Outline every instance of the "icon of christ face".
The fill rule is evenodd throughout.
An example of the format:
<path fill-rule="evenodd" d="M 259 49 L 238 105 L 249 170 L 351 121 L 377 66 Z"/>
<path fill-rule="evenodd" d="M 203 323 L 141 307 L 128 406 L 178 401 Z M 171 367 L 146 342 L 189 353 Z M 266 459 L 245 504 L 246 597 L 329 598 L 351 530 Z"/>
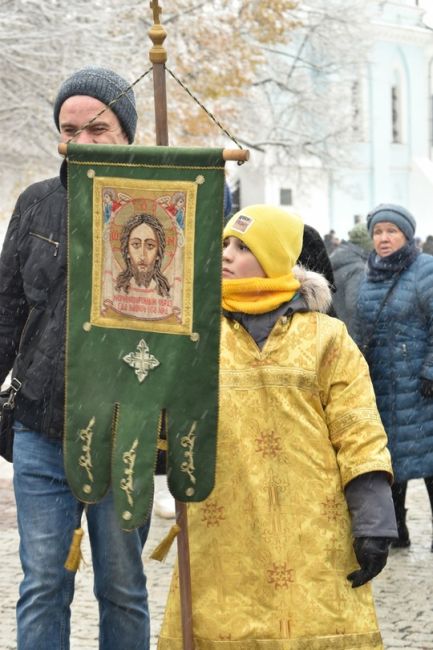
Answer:
<path fill-rule="evenodd" d="M 121 235 L 121 250 L 126 268 L 118 275 L 116 283 L 116 290 L 122 290 L 128 294 L 132 279 L 138 287 L 149 287 L 151 281 L 155 280 L 156 290 L 159 295 L 165 297 L 169 296 L 170 290 L 169 282 L 161 270 L 161 266 L 164 254 L 166 242 L 164 230 L 158 219 L 146 213 L 134 215 L 123 227 Z"/>
<path fill-rule="evenodd" d="M 155 232 L 146 222 L 134 227 L 129 236 L 128 250 L 132 271 L 136 282 L 138 286 L 147 286 L 153 274 L 154 265 L 158 252 L 158 241 Z"/>

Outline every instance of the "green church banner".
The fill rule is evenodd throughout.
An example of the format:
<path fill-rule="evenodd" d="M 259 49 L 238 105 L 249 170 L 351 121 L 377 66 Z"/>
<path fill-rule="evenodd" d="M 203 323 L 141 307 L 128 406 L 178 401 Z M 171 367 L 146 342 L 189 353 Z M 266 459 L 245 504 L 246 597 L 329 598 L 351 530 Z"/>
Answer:
<path fill-rule="evenodd" d="M 111 488 L 121 528 L 129 531 L 146 521 L 152 503 L 153 479 L 158 447 L 167 445 L 167 478 L 171 493 L 180 501 L 201 501 L 212 491 L 214 481 L 218 406 L 218 367 L 220 323 L 221 243 L 223 216 L 224 166 L 221 149 L 184 149 L 161 147 L 68 145 L 68 290 L 66 362 L 65 463 L 67 479 L 75 496 L 85 503 L 97 503 Z"/>

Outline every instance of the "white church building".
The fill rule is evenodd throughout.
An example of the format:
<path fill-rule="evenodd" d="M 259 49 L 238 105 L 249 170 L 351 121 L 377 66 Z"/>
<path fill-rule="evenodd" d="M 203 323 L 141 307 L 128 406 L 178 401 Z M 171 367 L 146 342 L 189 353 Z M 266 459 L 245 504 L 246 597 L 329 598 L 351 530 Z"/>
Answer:
<path fill-rule="evenodd" d="M 339 237 L 345 238 L 354 223 L 355 215 L 365 216 L 371 208 L 382 202 L 400 203 L 412 211 L 417 221 L 417 235 L 424 239 L 428 234 L 433 234 L 433 11 L 429 12 L 431 2 L 409 1 L 378 3 L 378 11 L 371 24 L 373 47 L 357 88 L 357 103 L 353 161 L 350 168 L 341 168 L 332 173 L 316 168 L 315 179 L 308 192 L 297 191 L 296 183 L 287 169 L 272 169 L 272 173 L 263 173 L 267 166 L 266 156 L 254 153 L 251 160 L 236 172 L 235 187 L 235 198 L 240 205 L 255 203 L 269 203 L 285 206 L 298 212 L 306 222 L 317 228 L 322 235 L 333 228 Z"/>

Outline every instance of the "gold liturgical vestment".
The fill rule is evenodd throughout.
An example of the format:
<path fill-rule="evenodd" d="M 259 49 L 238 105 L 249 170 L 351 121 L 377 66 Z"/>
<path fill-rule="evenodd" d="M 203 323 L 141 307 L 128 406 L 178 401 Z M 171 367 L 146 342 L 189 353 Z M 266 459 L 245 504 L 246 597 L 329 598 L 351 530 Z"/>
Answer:
<path fill-rule="evenodd" d="M 277 323 L 261 352 L 241 325 L 223 318 L 220 387 L 220 416 L 215 489 L 204 502 L 188 505 L 191 566 L 193 623 L 195 650 L 375 650 L 383 647 L 374 609 L 370 583 L 354 590 L 345 576 L 359 567 L 352 548 L 351 524 L 343 487 L 358 475 L 373 471 L 392 472 L 385 434 L 377 411 L 367 365 L 341 322 L 320 313 L 299 313 Z M 178 578 L 175 570 L 158 650 L 182 650 Z"/>

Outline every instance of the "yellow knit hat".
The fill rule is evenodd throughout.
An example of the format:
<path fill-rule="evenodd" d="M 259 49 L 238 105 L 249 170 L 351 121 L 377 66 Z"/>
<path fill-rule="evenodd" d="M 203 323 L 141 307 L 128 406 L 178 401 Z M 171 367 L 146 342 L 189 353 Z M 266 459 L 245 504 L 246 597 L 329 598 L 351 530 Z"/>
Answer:
<path fill-rule="evenodd" d="M 299 257 L 302 248 L 304 224 L 298 215 L 288 212 L 282 208 L 266 205 L 252 205 L 242 209 L 232 216 L 225 227 L 223 233 L 224 238 L 231 236 L 237 237 L 245 243 L 254 255 L 269 278 L 273 278 L 287 275 L 295 265 Z"/>

